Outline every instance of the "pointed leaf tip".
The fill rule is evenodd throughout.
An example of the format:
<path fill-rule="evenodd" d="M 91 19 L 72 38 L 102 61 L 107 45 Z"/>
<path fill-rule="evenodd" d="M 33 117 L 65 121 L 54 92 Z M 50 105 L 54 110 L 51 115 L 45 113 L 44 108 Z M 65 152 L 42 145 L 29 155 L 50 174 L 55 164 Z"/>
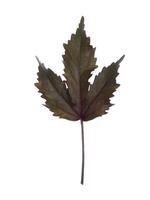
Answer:
<path fill-rule="evenodd" d="M 125 56 L 124 54 L 116 63 L 118 65 L 121 63 Z"/>
<path fill-rule="evenodd" d="M 41 62 L 37 56 L 35 56 L 37 61 L 38 61 L 39 67 L 42 68 L 46 73 L 46 67 L 45 69 L 44 63 Z"/>
<path fill-rule="evenodd" d="M 82 16 L 79 24 L 79 27 L 82 31 L 84 28 L 84 17 Z"/>
<path fill-rule="evenodd" d="M 35 57 L 38 62 L 40 66 L 41 64 L 41 62 L 37 56 L 35 56 Z"/>

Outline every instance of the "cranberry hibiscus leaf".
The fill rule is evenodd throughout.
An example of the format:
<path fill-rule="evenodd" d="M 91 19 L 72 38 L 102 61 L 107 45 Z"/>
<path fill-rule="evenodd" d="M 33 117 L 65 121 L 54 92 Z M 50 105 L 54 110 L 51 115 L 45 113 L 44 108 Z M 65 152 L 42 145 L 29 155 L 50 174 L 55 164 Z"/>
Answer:
<path fill-rule="evenodd" d="M 39 64 L 38 81 L 35 85 L 39 90 L 40 93 L 42 93 L 41 97 L 42 97 L 46 100 L 45 105 L 51 112 L 52 110 L 54 116 L 58 116 L 65 119 L 75 121 L 80 120 L 81 124 L 82 146 L 82 159 L 81 180 L 81 184 L 85 183 L 84 182 L 84 134 L 83 121 L 88 121 L 93 119 L 99 116 L 106 114 L 110 106 L 112 106 L 110 99 L 113 95 L 113 94 L 119 86 L 116 82 L 116 78 L 118 74 L 118 70 L 120 63 L 123 59 L 124 55 L 116 62 L 114 62 L 110 65 L 108 67 L 104 67 L 100 73 L 96 75 L 94 80 L 92 84 L 90 84 L 89 79 L 91 76 L 93 71 L 97 68 L 95 55 L 95 50 L 90 43 L 90 38 L 86 36 L 86 33 L 84 29 L 84 18 L 82 17 L 78 27 L 75 34 L 72 34 L 70 39 L 67 44 L 64 44 L 65 53 L 63 56 L 63 62 L 65 67 L 64 72 L 65 81 L 63 81 L 61 77 L 56 74 L 50 69 L 45 68 L 44 64 L 36 57 Z"/>

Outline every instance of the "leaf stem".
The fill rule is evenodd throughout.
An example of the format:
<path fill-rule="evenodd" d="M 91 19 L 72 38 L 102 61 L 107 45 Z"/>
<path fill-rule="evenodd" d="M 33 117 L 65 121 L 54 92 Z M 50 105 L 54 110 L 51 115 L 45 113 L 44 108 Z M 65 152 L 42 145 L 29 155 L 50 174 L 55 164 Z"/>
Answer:
<path fill-rule="evenodd" d="M 84 182 L 84 166 L 85 158 L 84 145 L 84 131 L 83 120 L 82 119 L 80 120 L 81 126 L 81 133 L 82 147 L 82 162 L 81 175 L 81 183 L 83 186 Z"/>

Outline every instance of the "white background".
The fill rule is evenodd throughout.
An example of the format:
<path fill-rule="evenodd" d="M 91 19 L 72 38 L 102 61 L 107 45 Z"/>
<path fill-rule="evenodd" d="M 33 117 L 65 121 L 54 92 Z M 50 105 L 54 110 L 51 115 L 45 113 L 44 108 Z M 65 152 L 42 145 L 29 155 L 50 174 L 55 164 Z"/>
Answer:
<path fill-rule="evenodd" d="M 90 0 L 64 0 L 60 1 L 44 0 L 0 0 L 0 7 L 0 200 L 81 200 L 150 200 L 150 194 L 150 100 L 150 8 L 148 0 Z M 91 37 L 91 42 L 96 48 L 97 63 L 100 67 L 94 72 L 94 76 L 105 65 L 117 60 L 125 53 L 126 56 L 120 67 L 118 81 L 121 85 L 111 102 L 117 104 L 112 107 L 107 115 L 85 123 L 86 164 L 85 169 L 85 186 L 80 185 L 81 149 L 80 122 L 72 122 L 55 117 L 43 106 L 44 102 L 34 85 L 38 65 L 35 59 L 35 54 L 49 67 L 59 74 L 63 73 L 62 55 L 64 51 L 62 44 L 67 41 L 76 29 L 82 15 L 84 15 L 87 35 Z"/>

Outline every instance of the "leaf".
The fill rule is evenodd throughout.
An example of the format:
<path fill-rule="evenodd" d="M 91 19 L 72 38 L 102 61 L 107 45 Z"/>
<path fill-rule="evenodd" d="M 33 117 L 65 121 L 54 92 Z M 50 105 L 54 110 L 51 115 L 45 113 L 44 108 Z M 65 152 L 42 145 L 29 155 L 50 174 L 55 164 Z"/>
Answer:
<path fill-rule="evenodd" d="M 72 101 L 74 109 L 76 110 L 80 117 L 82 117 L 82 111 L 84 106 L 85 100 L 88 90 L 89 84 L 88 80 L 91 76 L 91 72 L 97 67 L 96 64 L 96 58 L 94 58 L 95 48 L 93 48 L 90 44 L 90 38 L 85 36 L 87 35 L 86 34 L 84 30 L 84 18 L 82 17 L 78 28 L 76 32 L 76 34 L 72 34 L 71 38 L 68 42 L 68 44 L 64 44 L 65 51 L 65 55 L 63 55 L 64 63 L 65 67 L 64 72 L 65 72 L 64 77 L 65 75 L 67 85 L 68 87 L 69 93 L 71 96 Z"/>
<path fill-rule="evenodd" d="M 119 86 L 120 85 L 116 83 L 116 78 L 119 73 L 118 72 L 119 65 L 122 60 L 123 60 L 124 56 L 122 56 L 116 63 L 112 63 L 108 68 L 104 67 L 100 73 L 96 76 L 94 81 L 92 85 L 90 85 L 90 89 L 87 95 L 86 101 L 86 105 L 84 111 L 84 118 L 82 118 L 86 121 L 90 120 L 107 113 L 106 110 L 108 110 L 111 105 L 112 107 L 112 104 L 110 102 L 110 97 L 111 97 L 115 96 L 113 94 Z"/>
<path fill-rule="evenodd" d="M 84 132 L 83 121 L 88 121 L 93 119 L 99 116 L 106 114 L 110 106 L 112 106 L 110 99 L 113 95 L 113 94 L 119 86 L 116 82 L 116 78 L 118 74 L 118 69 L 120 64 L 124 57 L 124 55 L 116 62 L 107 67 L 104 67 L 100 73 L 95 77 L 93 84 L 89 84 L 89 78 L 91 77 L 92 73 L 97 67 L 96 63 L 96 59 L 94 56 L 95 50 L 90 43 L 90 38 L 86 36 L 86 33 L 84 29 L 84 18 L 82 17 L 78 27 L 75 34 L 72 34 L 70 39 L 67 44 L 64 44 L 65 52 L 63 56 L 63 62 L 65 67 L 64 72 L 65 81 L 62 80 L 61 77 L 56 74 L 50 69 L 46 69 L 43 63 L 41 63 L 37 57 L 36 57 L 39 64 L 38 81 L 35 85 L 39 90 L 40 93 L 42 93 L 42 97 L 46 100 L 45 105 L 50 110 L 52 111 L 54 116 L 58 116 L 62 118 L 74 121 L 80 120 L 81 124 L 82 148 L 82 160 L 81 181 L 82 185 L 84 181 Z"/>
<path fill-rule="evenodd" d="M 42 93 L 42 97 L 46 99 L 46 107 L 47 107 L 53 112 L 55 116 L 59 116 L 62 118 L 64 118 L 70 120 L 77 120 L 78 118 L 77 114 L 75 113 L 71 107 L 70 102 L 69 95 L 64 82 L 62 81 L 61 77 L 56 75 L 52 70 L 48 69 L 45 68 L 44 64 L 41 63 L 37 57 L 37 59 L 39 63 L 38 82 L 39 83 L 35 83 L 35 86 L 40 90 L 38 91 Z"/>

